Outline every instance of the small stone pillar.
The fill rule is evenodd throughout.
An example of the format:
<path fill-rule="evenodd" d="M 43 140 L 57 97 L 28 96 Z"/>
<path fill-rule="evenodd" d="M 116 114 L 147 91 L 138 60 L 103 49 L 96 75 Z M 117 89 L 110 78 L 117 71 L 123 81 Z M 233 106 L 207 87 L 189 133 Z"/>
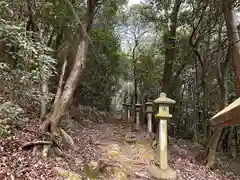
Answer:
<path fill-rule="evenodd" d="M 136 129 L 139 129 L 140 127 L 140 118 L 141 104 L 138 102 L 139 103 L 135 104 L 135 108 L 136 120 Z"/>
<path fill-rule="evenodd" d="M 126 120 L 128 118 L 127 115 L 127 108 L 126 103 L 123 103 L 122 106 L 122 119 Z"/>
<path fill-rule="evenodd" d="M 148 132 L 150 135 L 152 132 L 152 120 L 153 106 L 152 108 L 153 104 L 152 102 L 148 102 L 146 103 L 145 104 L 145 108 L 146 106 L 145 113 L 147 114 L 147 118 Z"/>
<path fill-rule="evenodd" d="M 159 98 L 154 101 L 154 103 L 159 104 L 159 108 L 158 112 L 155 117 L 160 120 L 159 125 L 159 163 L 160 167 L 153 165 L 150 167 L 149 171 L 151 175 L 158 179 L 176 179 L 176 173 L 173 169 L 168 166 L 167 141 L 167 122 L 172 116 L 173 115 L 169 114 L 169 105 L 171 104 L 175 104 L 175 101 L 171 99 L 167 98 L 165 93 L 161 93 Z"/>
<path fill-rule="evenodd" d="M 131 122 L 131 111 L 132 105 L 128 103 L 125 104 L 127 111 L 127 121 L 130 122 Z"/>

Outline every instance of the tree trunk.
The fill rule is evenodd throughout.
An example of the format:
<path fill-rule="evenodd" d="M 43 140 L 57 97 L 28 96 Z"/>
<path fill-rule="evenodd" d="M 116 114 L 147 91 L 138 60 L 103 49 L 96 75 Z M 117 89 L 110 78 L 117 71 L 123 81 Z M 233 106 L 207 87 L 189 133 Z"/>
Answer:
<path fill-rule="evenodd" d="M 236 76 L 236 82 L 237 86 L 236 87 L 237 91 L 237 95 L 240 96 L 240 60 L 239 62 L 240 56 L 240 39 L 238 31 L 237 24 L 236 13 L 231 6 L 228 1 L 223 0 L 222 2 L 223 4 L 223 11 L 225 22 L 226 23 L 228 40 L 229 40 L 232 50 L 232 65 L 234 72 Z"/>
<path fill-rule="evenodd" d="M 50 124 L 50 129 L 51 133 L 55 133 L 56 131 L 57 126 L 62 117 L 69 107 L 75 91 L 77 86 L 77 83 L 84 69 L 86 62 L 86 58 L 87 52 L 89 45 L 89 33 L 91 30 L 93 20 L 94 16 L 94 11 L 97 4 L 97 0 L 88 0 L 87 3 L 87 10 L 86 15 L 85 26 L 83 25 L 82 24 L 72 6 L 70 2 L 68 2 L 72 9 L 74 14 L 75 14 L 77 19 L 81 25 L 82 31 L 82 35 L 77 51 L 74 64 L 69 76 L 64 87 L 64 89 L 53 111 L 51 118 Z"/>
<path fill-rule="evenodd" d="M 56 105 L 51 118 L 51 131 L 52 133 L 56 131 L 57 125 L 66 111 L 69 107 L 70 106 L 70 102 L 72 98 L 76 88 L 80 75 L 82 72 L 83 71 L 86 60 L 86 53 L 88 46 L 88 40 L 85 38 L 83 38 L 80 43 L 78 47 L 77 53 L 74 65 L 68 78 L 64 87 L 64 89 Z"/>
<path fill-rule="evenodd" d="M 225 56 L 224 67 L 221 69 L 220 63 L 221 65 L 221 55 L 219 51 L 218 53 L 217 64 L 218 82 L 219 84 L 221 97 L 220 98 L 220 103 L 219 110 L 222 110 L 228 103 L 228 92 L 227 87 L 228 89 L 227 82 L 227 78 L 229 67 L 231 55 L 231 50 L 230 45 Z M 222 132 L 223 129 L 218 127 L 212 135 L 209 141 L 206 149 L 205 149 L 207 156 L 207 167 L 211 168 L 215 163 L 217 147 L 218 147 L 218 143 L 220 139 Z M 219 47 L 221 43 L 221 37 L 222 25 L 219 29 Z"/>
<path fill-rule="evenodd" d="M 221 93 L 220 102 L 221 100 L 219 110 L 221 110 L 228 104 L 227 85 L 227 75 L 229 67 L 228 64 L 230 57 L 230 49 L 228 49 L 228 52 L 226 56 L 225 66 L 223 71 L 221 74 L 220 78 L 218 79 L 222 80 L 219 82 Z M 213 134 L 212 136 L 215 136 L 213 143 L 210 145 L 209 146 L 209 150 L 207 158 L 207 167 L 212 167 L 215 163 L 217 147 L 218 143 L 222 133 L 223 128 L 217 128 Z"/>
<path fill-rule="evenodd" d="M 48 96 L 47 98 L 48 92 L 48 85 L 47 80 L 42 80 L 41 86 L 40 90 L 41 89 L 42 96 L 41 101 L 41 107 L 40 120 L 42 120 L 47 112 L 47 106 L 48 102 L 47 100 Z"/>
<path fill-rule="evenodd" d="M 198 109 L 199 96 L 198 87 L 197 87 L 199 83 L 198 82 L 198 73 L 197 60 L 196 57 L 194 61 L 195 71 L 195 81 L 193 87 L 194 85 L 193 92 L 193 104 L 194 110 L 193 114 L 194 112 L 193 118 L 194 116 L 193 122 L 194 120 L 193 125 L 193 140 L 197 142 L 198 140 L 198 124 L 199 120 Z"/>
<path fill-rule="evenodd" d="M 214 135 L 211 135 L 215 137 L 212 143 L 209 148 L 207 159 L 207 167 L 210 168 L 215 164 L 216 154 L 217 146 L 222 133 L 222 128 L 217 128 L 213 134 Z"/>
<path fill-rule="evenodd" d="M 236 150 L 237 157 L 239 157 L 240 153 L 240 140 L 238 131 L 239 127 L 240 126 L 235 126 L 234 131 L 234 137 L 236 148 L 235 146 Z"/>
<path fill-rule="evenodd" d="M 55 109 L 58 101 L 62 93 L 62 89 L 64 78 L 66 68 L 67 64 L 67 60 L 65 59 L 63 64 L 61 73 L 59 83 L 55 97 L 53 105 L 54 110 Z"/>
<path fill-rule="evenodd" d="M 170 93 L 171 89 L 170 85 L 172 80 L 172 73 L 173 65 L 175 58 L 175 50 L 176 38 L 177 20 L 178 14 L 182 0 L 175 0 L 175 2 L 170 18 L 170 29 L 168 29 L 168 21 L 166 22 L 164 32 L 165 50 L 165 60 L 163 76 L 162 83 L 162 91 L 168 94 Z M 168 15 L 166 12 L 166 17 L 164 18 L 168 19 Z M 169 43 L 169 42 L 167 41 L 171 40 L 174 41 Z M 165 7 L 167 12 L 168 7 Z M 171 43 L 171 47 L 167 47 L 170 45 Z"/>
<path fill-rule="evenodd" d="M 207 115 L 208 107 L 208 97 L 207 99 L 208 94 L 206 78 L 206 71 L 207 70 L 203 70 L 202 78 L 201 83 L 202 81 L 202 90 L 203 96 L 202 113 L 202 123 L 203 137 L 204 141 L 206 141 L 208 137 L 208 119 Z M 205 69 L 206 65 L 204 65 L 204 69 Z"/>
<path fill-rule="evenodd" d="M 231 148 L 228 148 L 232 150 L 229 152 L 229 156 L 230 155 L 234 158 L 238 157 L 237 156 L 236 151 L 236 143 L 234 137 L 234 126 L 232 126 L 229 131 L 230 131 L 228 138 L 228 141 L 227 146 Z"/>
<path fill-rule="evenodd" d="M 28 12 L 28 20 L 26 28 L 27 31 L 31 31 L 35 32 L 39 31 L 38 25 L 36 19 L 36 18 L 33 13 L 32 6 L 33 8 L 33 2 L 30 0 L 26 0 L 27 2 L 26 1 Z"/>

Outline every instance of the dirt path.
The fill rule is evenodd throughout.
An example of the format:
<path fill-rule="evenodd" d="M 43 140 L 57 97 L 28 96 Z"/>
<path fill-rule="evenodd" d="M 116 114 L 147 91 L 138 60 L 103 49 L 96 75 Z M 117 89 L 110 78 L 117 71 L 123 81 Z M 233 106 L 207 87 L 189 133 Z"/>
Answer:
<path fill-rule="evenodd" d="M 7 180 L 58 180 L 62 179 L 56 172 L 55 167 L 60 167 L 78 174 L 83 175 L 86 162 L 99 162 L 99 160 L 105 161 L 109 165 L 113 165 L 106 167 L 97 179 L 110 180 L 141 180 L 154 179 L 148 175 L 148 166 L 156 160 L 156 152 L 150 147 L 150 143 L 147 138 L 147 132 L 140 130 L 135 133 L 136 143 L 132 144 L 126 143 L 126 135 L 131 135 L 130 126 L 126 121 L 122 121 L 111 119 L 106 123 L 98 124 L 88 120 L 80 123 L 68 122 L 69 133 L 73 138 L 75 144 L 75 148 L 70 148 L 68 144 L 63 145 L 64 151 L 76 157 L 79 161 L 68 161 L 65 159 L 53 156 L 47 158 L 43 158 L 40 150 L 35 154 L 30 151 L 22 151 L 21 146 L 25 143 L 39 138 L 39 135 L 28 130 L 37 131 L 40 127 L 35 124 L 30 124 L 23 130 L 15 130 L 12 134 L 7 137 L 0 137 L 0 179 Z M 236 176 L 230 173 L 224 173 L 219 170 L 211 171 L 200 165 L 195 161 L 190 151 L 187 143 L 183 140 L 178 140 L 170 137 L 169 148 L 169 165 L 177 171 L 178 176 L 177 180 L 240 180 L 240 176 Z"/>
<path fill-rule="evenodd" d="M 150 145 L 145 137 L 147 134 L 142 131 L 132 132 L 129 126 L 126 122 L 117 123 L 117 124 L 112 123 L 110 124 L 104 124 L 102 131 L 103 133 L 103 139 L 97 142 L 97 146 L 101 152 L 102 157 L 116 163 L 119 168 L 115 168 L 115 172 L 108 179 L 114 179 L 117 177 L 122 176 L 121 179 L 151 179 L 147 171 L 149 164 L 153 162 L 155 158 L 155 154 Z M 136 143 L 127 143 L 128 136 L 134 136 L 136 139 Z"/>
<path fill-rule="evenodd" d="M 122 169 L 125 173 L 125 175 L 128 174 L 128 179 L 153 179 L 149 174 L 147 169 L 150 164 L 156 162 L 157 156 L 156 150 L 153 150 L 150 145 L 152 143 L 146 138 L 148 134 L 144 131 L 139 131 L 135 132 L 136 140 L 136 144 L 131 144 L 123 143 L 126 138 L 124 137 L 132 131 L 126 121 L 115 120 L 110 123 L 103 124 L 102 128 L 100 131 L 104 132 L 102 142 L 105 142 L 106 146 L 100 145 L 100 149 L 111 158 L 115 160 L 121 161 Z M 170 138 L 169 147 L 169 165 L 174 168 L 177 172 L 177 180 L 190 180 L 194 179 L 199 180 L 240 180 L 240 176 L 234 175 L 233 172 L 223 172 L 217 169 L 213 171 L 206 169 L 205 166 L 198 164 L 193 157 L 194 153 L 190 151 L 192 148 L 186 141 L 182 140 L 178 140 L 174 138 Z M 136 164 L 128 162 L 126 160 L 132 161 L 136 161 Z M 112 177 L 116 177 L 115 173 L 109 179 L 115 179 Z M 112 140 L 115 139 L 116 141 Z"/>
<path fill-rule="evenodd" d="M 130 125 L 126 121 L 116 120 L 112 120 L 109 122 L 103 124 L 99 126 L 99 131 L 102 132 L 102 138 L 96 142 L 97 146 L 99 152 L 101 152 L 101 156 L 108 159 L 113 161 L 120 165 L 118 171 L 107 173 L 112 175 L 110 176 L 104 176 L 103 179 L 127 179 L 131 180 L 138 179 L 153 179 L 149 174 L 147 170 L 150 164 L 156 162 L 157 156 L 156 150 L 153 150 L 150 145 L 151 143 L 147 138 L 147 133 L 142 130 L 135 132 L 136 142 L 135 144 L 130 144 L 126 143 L 126 135 L 131 134 Z M 194 179 L 199 180 L 240 180 L 240 176 L 237 176 L 232 173 L 226 172 L 221 172 L 220 170 L 216 170 L 212 171 L 207 169 L 203 166 L 197 163 L 194 158 L 189 146 L 186 141 L 170 138 L 169 147 L 169 165 L 174 168 L 177 172 L 177 180 L 190 180 Z"/>

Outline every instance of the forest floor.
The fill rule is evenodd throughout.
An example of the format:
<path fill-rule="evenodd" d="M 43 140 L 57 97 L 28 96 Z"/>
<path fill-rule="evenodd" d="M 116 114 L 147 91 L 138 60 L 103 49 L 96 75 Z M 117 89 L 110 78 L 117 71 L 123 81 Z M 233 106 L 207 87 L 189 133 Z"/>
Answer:
<path fill-rule="evenodd" d="M 84 163 L 92 161 L 97 163 L 101 158 L 116 167 L 112 168 L 108 167 L 99 175 L 98 179 L 121 180 L 132 180 L 136 179 L 140 180 L 149 179 L 153 179 L 149 174 L 147 169 L 151 163 L 153 163 L 156 157 L 156 151 L 152 149 L 148 140 L 146 139 L 147 133 L 142 130 L 135 132 L 135 136 L 137 141 L 133 144 L 125 143 L 126 135 L 130 133 L 130 128 L 128 124 L 123 122 L 111 121 L 103 123 L 96 123 L 86 119 L 83 123 L 77 123 L 69 120 L 68 127 L 72 130 L 68 132 L 72 137 L 75 144 L 73 148 L 66 144 L 63 147 L 64 151 L 74 156 L 79 161 L 69 161 L 63 158 L 52 156 L 45 158 L 42 156 L 41 151 L 37 151 L 35 155 L 30 151 L 21 150 L 24 143 L 39 139 L 38 129 L 40 124 L 30 123 L 21 130 L 15 129 L 8 137 L 0 137 L 0 180 L 57 180 L 63 179 L 57 172 L 56 167 L 60 167 L 75 173 L 83 175 L 84 169 Z M 234 167 L 229 167 L 232 172 L 223 171 L 222 169 L 209 170 L 195 161 L 193 151 L 194 147 L 189 142 L 180 139 L 170 138 L 169 143 L 169 165 L 177 171 L 177 180 L 240 180 L 240 174 L 234 171 Z"/>

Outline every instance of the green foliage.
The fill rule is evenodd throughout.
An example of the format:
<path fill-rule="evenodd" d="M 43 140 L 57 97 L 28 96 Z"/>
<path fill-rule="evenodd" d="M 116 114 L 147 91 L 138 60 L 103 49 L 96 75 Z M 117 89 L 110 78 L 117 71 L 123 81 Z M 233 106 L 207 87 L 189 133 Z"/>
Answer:
<path fill-rule="evenodd" d="M 118 79 L 121 73 L 119 70 L 120 64 L 120 60 L 118 39 L 114 36 L 112 32 L 107 32 L 103 30 L 94 29 L 91 34 L 92 39 L 94 45 L 89 52 L 88 56 L 90 60 L 88 62 L 85 69 L 82 80 L 80 80 L 80 87 L 79 91 L 81 92 L 80 102 L 86 105 L 91 105 L 100 109 L 105 109 L 110 107 L 111 98 L 114 94 L 118 84 Z"/>
<path fill-rule="evenodd" d="M 6 136 L 10 134 L 10 127 L 11 126 L 0 123 L 0 138 L 2 136 Z"/>
<path fill-rule="evenodd" d="M 12 98 L 11 101 L 18 104 L 29 108 L 32 106 L 37 108 L 39 106 L 35 106 L 39 103 L 42 96 L 39 89 L 39 85 L 43 80 L 47 80 L 54 75 L 55 67 L 55 59 L 51 58 L 52 50 L 42 43 L 40 38 L 32 32 L 27 32 L 24 27 L 20 24 L 14 24 L 10 22 L 0 19 L 0 41 L 4 42 L 5 48 L 12 50 L 8 52 L 8 59 L 3 59 L 2 66 L 0 67 L 1 71 L 0 77 L 0 81 L 8 92 L 12 94 Z M 49 94 L 49 98 L 51 98 L 51 94 Z M 8 116 L 12 118 L 14 117 Z"/>
<path fill-rule="evenodd" d="M 23 113 L 23 109 L 19 106 L 16 104 L 14 104 L 10 101 L 9 101 L 0 105 L 0 136 L 6 136 L 11 133 L 11 127 L 10 125 L 19 123 L 22 120 L 21 115 Z"/>
<path fill-rule="evenodd" d="M 6 102 L 2 104 L 1 103 L 0 110 L 0 114 L 1 118 L 5 118 L 3 119 L 7 118 L 7 119 L 9 118 L 11 120 L 17 120 L 17 119 L 19 115 L 19 114 L 23 112 L 23 109 L 19 106 L 15 104 L 14 104 L 10 101 Z"/>
<path fill-rule="evenodd" d="M 30 76 L 39 81 L 41 73 L 41 75 L 43 79 L 47 79 L 51 76 L 53 75 L 53 71 L 55 70 L 55 59 L 54 59 L 50 56 L 52 51 L 52 50 L 45 45 L 46 44 L 41 43 L 41 39 L 38 39 L 38 42 L 31 38 L 32 32 L 27 32 L 23 26 L 15 25 L 10 22 L 0 19 L 0 36 L 1 40 L 6 42 L 6 46 L 8 46 L 16 48 L 18 50 L 15 52 L 9 52 L 12 57 L 16 62 L 16 68 L 21 69 L 27 69 L 31 75 Z"/>

